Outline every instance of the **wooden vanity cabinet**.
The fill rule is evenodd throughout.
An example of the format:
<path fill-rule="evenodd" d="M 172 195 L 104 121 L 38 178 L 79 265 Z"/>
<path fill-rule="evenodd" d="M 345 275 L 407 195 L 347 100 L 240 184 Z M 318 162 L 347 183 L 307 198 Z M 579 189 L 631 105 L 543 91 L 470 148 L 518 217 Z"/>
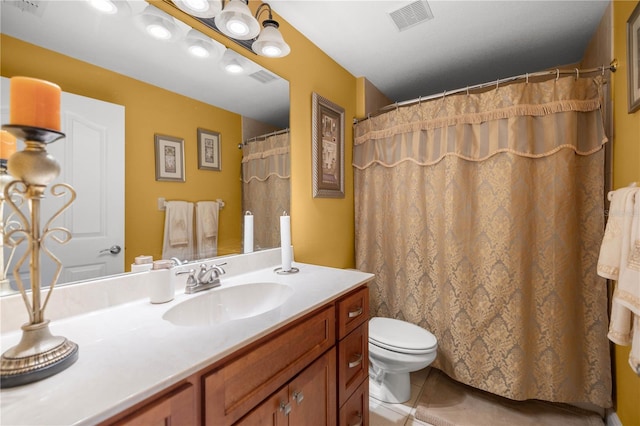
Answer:
<path fill-rule="evenodd" d="M 236 425 L 277 425 L 282 426 L 303 425 L 368 425 L 368 288 L 364 285 L 350 293 L 275 331 L 153 397 L 130 408 L 106 421 L 102 425 Z"/>

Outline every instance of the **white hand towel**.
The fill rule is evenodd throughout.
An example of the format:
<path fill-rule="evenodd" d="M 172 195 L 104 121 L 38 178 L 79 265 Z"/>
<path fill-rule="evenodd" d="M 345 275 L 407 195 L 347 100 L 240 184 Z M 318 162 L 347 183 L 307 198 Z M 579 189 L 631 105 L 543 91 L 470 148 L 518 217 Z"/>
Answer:
<path fill-rule="evenodd" d="M 203 259 L 213 257 L 217 255 L 218 219 L 219 213 L 219 204 L 214 201 L 202 201 L 196 203 L 196 238 L 198 258 Z"/>
<path fill-rule="evenodd" d="M 613 192 L 608 218 L 600 250 L 597 271 L 598 275 L 608 279 L 617 280 L 619 275 L 622 256 L 622 241 L 623 235 L 631 232 L 631 213 L 633 209 L 633 195 L 639 188 L 628 187 L 619 189 Z"/>
<path fill-rule="evenodd" d="M 193 260 L 194 249 L 193 230 L 193 216 L 194 208 L 193 203 L 181 201 L 169 201 L 166 205 L 164 233 L 162 259 L 169 259 L 172 257 L 176 257 L 180 259 Z"/>
<path fill-rule="evenodd" d="M 611 316 L 608 335 L 609 340 L 620 345 L 631 345 L 629 364 L 636 373 L 640 372 L 640 188 L 631 187 L 618 190 L 613 193 L 609 217 L 602 244 L 597 268 L 598 274 L 606 278 L 617 280 L 616 287 L 613 295 Z"/>
<path fill-rule="evenodd" d="M 188 245 L 189 241 L 188 225 L 189 219 L 189 212 L 188 203 L 183 201 L 167 201 L 165 216 L 169 223 L 169 244 L 172 246 L 183 246 Z"/>

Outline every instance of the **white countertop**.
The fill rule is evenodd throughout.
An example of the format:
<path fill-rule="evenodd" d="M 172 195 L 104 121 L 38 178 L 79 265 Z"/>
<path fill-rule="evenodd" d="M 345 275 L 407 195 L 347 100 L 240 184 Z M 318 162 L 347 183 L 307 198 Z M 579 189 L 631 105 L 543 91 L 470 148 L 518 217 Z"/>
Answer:
<path fill-rule="evenodd" d="M 294 263 L 300 273 L 280 276 L 272 271 L 277 265 L 266 268 L 222 278 L 222 287 L 257 282 L 275 282 L 291 286 L 294 291 L 291 297 L 276 310 L 251 318 L 229 322 L 221 325 L 187 327 L 174 325 L 162 319 L 162 315 L 173 306 L 187 299 L 201 296 L 214 289 L 191 295 L 185 295 L 182 288 L 176 290 L 176 298 L 169 303 L 153 305 L 146 298 L 78 315 L 52 321 L 50 327 L 52 334 L 66 337 L 79 345 L 79 359 L 66 370 L 39 382 L 0 391 L 0 423 L 4 425 L 59 425 L 94 424 L 110 417 L 208 366 L 248 344 L 366 282 L 373 278 L 373 274 L 304 264 Z M 0 340 L 3 351 L 19 342 L 21 331 L 3 333 Z"/>

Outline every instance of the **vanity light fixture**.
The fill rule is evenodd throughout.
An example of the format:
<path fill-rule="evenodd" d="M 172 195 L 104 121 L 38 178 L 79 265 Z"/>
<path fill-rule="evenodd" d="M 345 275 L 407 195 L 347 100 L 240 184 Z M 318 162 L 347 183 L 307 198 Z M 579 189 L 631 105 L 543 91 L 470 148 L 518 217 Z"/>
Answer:
<path fill-rule="evenodd" d="M 258 20 L 252 14 L 246 2 L 242 0 L 230 0 L 219 14 L 215 15 L 215 24 L 220 31 L 227 36 L 239 40 L 250 40 L 259 35 L 260 27 Z"/>
<path fill-rule="evenodd" d="M 178 8 L 191 15 L 202 18 L 212 18 L 218 14 L 222 9 L 222 0 L 173 0 L 173 2 Z"/>
<path fill-rule="evenodd" d="M 268 9 L 269 16 L 267 20 L 263 21 L 263 29 L 257 39 L 252 45 L 252 50 L 259 55 L 269 57 L 277 58 L 287 56 L 290 52 L 290 48 L 283 38 L 279 30 L 279 23 L 273 19 L 270 5 L 267 3 L 263 3 L 258 8 L 256 12 L 256 18 L 259 18 L 260 13 L 266 8 Z"/>
<path fill-rule="evenodd" d="M 168 40 L 176 36 L 178 28 L 171 16 L 163 11 L 151 5 L 148 5 L 141 14 L 136 17 L 139 24 L 143 29 L 145 31 L 153 37 L 162 40 Z"/>
<path fill-rule="evenodd" d="M 223 54 L 224 46 L 216 41 L 206 36 L 200 32 L 192 28 L 185 36 L 185 44 L 188 52 L 192 55 L 201 58 L 207 58 L 211 57 L 217 59 Z"/>

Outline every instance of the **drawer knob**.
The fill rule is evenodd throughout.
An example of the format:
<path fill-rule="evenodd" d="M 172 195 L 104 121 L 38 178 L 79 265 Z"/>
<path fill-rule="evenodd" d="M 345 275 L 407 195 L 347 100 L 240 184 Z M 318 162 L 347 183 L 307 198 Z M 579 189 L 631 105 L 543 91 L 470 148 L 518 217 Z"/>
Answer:
<path fill-rule="evenodd" d="M 362 426 L 362 414 L 357 412 L 355 422 L 351 423 L 350 421 L 349 426 Z"/>
<path fill-rule="evenodd" d="M 291 404 L 289 403 L 281 402 L 279 407 L 280 411 L 284 412 L 284 415 L 287 416 L 290 414 L 291 410 Z"/>
<path fill-rule="evenodd" d="M 363 358 L 363 354 L 361 353 L 357 354 L 356 355 L 356 359 L 348 363 L 348 368 L 352 368 L 356 367 L 362 363 Z"/>
<path fill-rule="evenodd" d="M 362 314 L 363 312 L 363 308 L 361 305 L 360 307 L 353 311 L 349 311 L 348 313 L 348 317 L 350 318 L 354 318 Z"/>
<path fill-rule="evenodd" d="M 300 405 L 302 402 L 304 398 L 304 395 L 302 391 L 295 391 L 292 395 L 298 405 Z"/>

